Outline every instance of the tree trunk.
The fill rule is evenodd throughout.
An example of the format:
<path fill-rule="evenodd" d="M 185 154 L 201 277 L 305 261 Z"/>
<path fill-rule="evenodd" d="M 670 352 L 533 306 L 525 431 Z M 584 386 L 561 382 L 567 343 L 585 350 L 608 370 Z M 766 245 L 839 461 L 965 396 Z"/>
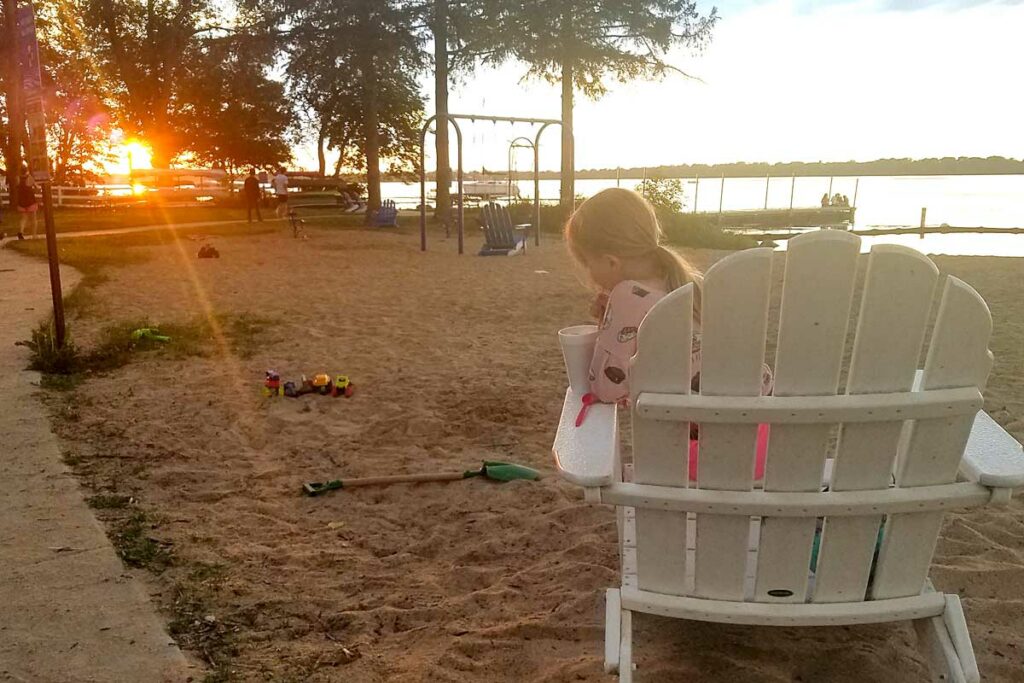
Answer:
<path fill-rule="evenodd" d="M 367 168 L 367 221 L 372 212 L 380 208 L 381 204 L 381 196 L 379 160 L 379 107 L 377 91 L 378 86 L 372 55 L 368 61 L 370 68 L 366 69 L 365 74 L 366 81 L 364 91 L 366 96 L 364 125 L 365 157 Z"/>
<path fill-rule="evenodd" d="M 325 148 L 326 136 L 325 127 L 321 126 L 318 137 L 317 149 L 318 159 L 318 169 L 320 177 L 324 177 L 326 172 L 326 153 Z"/>
<path fill-rule="evenodd" d="M 446 118 L 448 111 L 448 63 L 447 40 L 448 0 L 434 0 L 433 34 L 434 38 L 435 84 L 435 102 L 437 118 L 435 125 L 436 130 L 435 143 L 436 171 L 436 200 L 435 217 L 445 225 L 449 222 L 451 210 L 451 197 L 450 193 L 451 173 L 449 154 L 449 129 Z"/>
<path fill-rule="evenodd" d="M 4 12 L 8 63 L 6 65 L 6 76 L 5 80 L 8 123 L 7 146 L 5 150 L 5 162 L 10 206 L 12 210 L 16 207 L 16 196 L 14 189 L 17 185 L 19 171 L 22 165 L 22 144 L 24 135 L 24 124 L 21 111 L 20 80 L 16 38 L 17 34 L 15 11 L 17 0 L 4 0 Z"/>
<path fill-rule="evenodd" d="M 333 177 L 338 179 L 340 176 L 341 170 L 345 157 L 345 146 L 340 146 L 338 156 L 334 166 Z"/>
<path fill-rule="evenodd" d="M 570 211 L 574 206 L 575 191 L 574 180 L 573 109 L 573 65 L 570 56 L 563 57 L 561 78 L 562 92 L 561 96 L 562 114 L 560 193 L 560 205 Z"/>

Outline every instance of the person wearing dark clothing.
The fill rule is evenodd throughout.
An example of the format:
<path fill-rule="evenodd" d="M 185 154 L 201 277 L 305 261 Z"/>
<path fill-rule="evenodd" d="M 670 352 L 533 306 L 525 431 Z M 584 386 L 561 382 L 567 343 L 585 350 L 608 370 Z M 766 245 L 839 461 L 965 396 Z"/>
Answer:
<path fill-rule="evenodd" d="M 250 173 L 244 182 L 243 189 L 243 197 L 247 211 L 248 222 L 252 223 L 252 214 L 254 208 L 259 222 L 263 221 L 260 211 L 260 203 L 262 195 L 262 190 L 259 181 L 256 176 L 255 169 L 250 169 Z"/>
<path fill-rule="evenodd" d="M 18 238 L 24 239 L 27 225 L 31 223 L 33 239 L 37 236 L 37 216 L 38 206 L 36 194 L 37 186 L 33 177 L 26 172 L 23 172 L 17 186 L 17 205 L 20 218 Z"/>
<path fill-rule="evenodd" d="M 821 199 L 821 206 L 824 207 L 828 207 L 830 204 L 828 192 L 824 193 Z"/>

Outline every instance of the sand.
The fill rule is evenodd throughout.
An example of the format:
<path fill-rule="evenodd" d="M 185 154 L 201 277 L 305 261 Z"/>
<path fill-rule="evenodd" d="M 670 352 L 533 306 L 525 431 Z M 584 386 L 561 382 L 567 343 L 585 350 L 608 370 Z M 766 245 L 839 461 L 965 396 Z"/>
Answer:
<path fill-rule="evenodd" d="M 195 260 L 196 243 L 146 248 L 152 260 L 109 271 L 110 280 L 96 289 L 99 310 L 73 322 L 79 341 L 88 345 L 105 322 L 147 317 L 153 321 L 183 321 L 205 313 L 248 314 L 271 322 L 254 338 L 251 358 L 234 354 L 229 340 L 203 357 L 142 354 L 132 364 L 47 398 L 66 452 L 87 487 L 133 495 L 156 522 L 151 535 L 174 551 L 175 565 L 149 577 L 155 598 L 172 620 L 200 570 L 210 575 L 200 613 L 231 645 L 207 652 L 199 639 L 178 638 L 202 660 L 228 663 L 234 681 L 610 681 L 602 671 L 603 589 L 617 582 L 613 510 L 584 504 L 580 491 L 555 476 L 550 451 L 565 381 L 555 331 L 586 320 L 588 297 L 560 244 L 554 241 L 519 258 L 477 258 L 475 239 L 460 258 L 452 241 L 435 241 L 423 255 L 413 234 L 315 230 L 307 241 L 282 233 L 216 240 L 221 260 Z M 815 629 L 775 629 L 710 625 L 639 616 L 635 643 L 642 681 L 924 681 L 928 676 L 909 624 Z M 932 572 L 939 587 L 962 595 L 982 672 L 989 681 L 1024 680 L 1024 502 L 1019 496 L 1008 508 L 948 516 Z M 993 307 L 996 363 L 986 407 L 1020 439 L 1024 434 L 1024 259 L 939 258 L 939 266 L 973 283 Z M 336 492 L 314 500 L 298 494 L 303 480 L 471 468 L 484 458 L 512 460 L 542 470 L 543 481 L 496 484 L 479 480 Z M 358 389 L 354 398 L 264 399 L 258 389 L 268 367 L 289 378 L 321 371 L 350 374 Z M 697 253 L 694 259 L 705 264 L 717 254 Z"/>

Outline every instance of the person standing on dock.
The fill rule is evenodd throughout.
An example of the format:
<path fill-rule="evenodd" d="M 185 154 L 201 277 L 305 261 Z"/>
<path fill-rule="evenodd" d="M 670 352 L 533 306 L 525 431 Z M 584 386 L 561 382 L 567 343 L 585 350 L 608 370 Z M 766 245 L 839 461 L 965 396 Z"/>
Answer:
<path fill-rule="evenodd" d="M 827 207 L 830 205 L 829 196 L 827 192 L 822 195 L 821 202 L 821 206 L 823 207 Z"/>
<path fill-rule="evenodd" d="M 263 222 L 260 210 L 260 204 L 262 192 L 259 181 L 256 176 L 255 168 L 251 168 L 249 174 L 244 182 L 243 189 L 243 198 L 247 211 L 247 218 L 249 223 L 252 223 L 252 215 L 254 208 L 259 222 Z"/>

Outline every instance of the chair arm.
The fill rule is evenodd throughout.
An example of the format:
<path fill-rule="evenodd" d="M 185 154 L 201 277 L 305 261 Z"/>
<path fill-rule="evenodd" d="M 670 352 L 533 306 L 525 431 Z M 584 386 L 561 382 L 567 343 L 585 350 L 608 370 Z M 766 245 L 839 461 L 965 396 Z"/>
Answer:
<path fill-rule="evenodd" d="M 513 230 L 528 230 L 532 228 L 532 223 L 526 223 L 524 224 L 517 224 L 513 225 Z"/>
<path fill-rule="evenodd" d="M 959 470 L 963 476 L 984 486 L 995 488 L 1012 488 L 1024 486 L 1024 449 L 1018 441 L 983 411 L 978 411 Z"/>
<path fill-rule="evenodd" d="M 588 488 L 608 485 L 613 482 L 618 458 L 618 440 L 617 407 L 610 404 L 594 404 L 589 408 L 585 419 L 580 427 L 576 427 L 576 420 L 582 406 L 581 398 L 569 388 L 566 393 L 559 425 L 553 446 L 553 452 L 557 468 L 561 477 L 575 484 Z"/>

